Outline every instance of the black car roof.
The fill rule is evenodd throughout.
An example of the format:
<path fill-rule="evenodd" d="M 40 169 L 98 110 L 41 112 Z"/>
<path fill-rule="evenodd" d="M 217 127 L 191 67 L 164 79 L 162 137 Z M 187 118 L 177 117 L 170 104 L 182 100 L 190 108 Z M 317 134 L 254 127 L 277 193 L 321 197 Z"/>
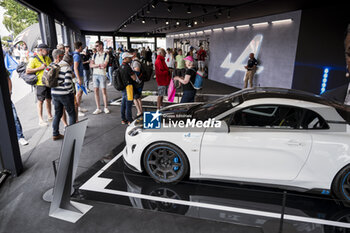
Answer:
<path fill-rule="evenodd" d="M 218 102 L 223 100 L 234 99 L 238 98 L 238 102 L 243 102 L 249 100 L 263 98 L 277 98 L 292 99 L 306 101 L 320 104 L 328 106 L 335 108 L 342 117 L 348 122 L 350 122 L 350 106 L 344 104 L 327 98 L 326 97 L 307 92 L 298 90 L 281 88 L 267 87 L 258 87 L 256 88 L 240 90 L 224 97 L 214 102 Z"/>

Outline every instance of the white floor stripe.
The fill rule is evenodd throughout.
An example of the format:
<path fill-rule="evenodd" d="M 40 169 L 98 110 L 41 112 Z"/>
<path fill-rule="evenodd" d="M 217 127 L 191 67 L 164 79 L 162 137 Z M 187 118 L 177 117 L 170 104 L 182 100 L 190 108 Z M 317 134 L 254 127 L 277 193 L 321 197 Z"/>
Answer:
<path fill-rule="evenodd" d="M 154 201 L 164 202 L 176 204 L 192 206 L 202 208 L 214 209 L 219 210 L 259 216 L 275 218 L 280 219 L 282 214 L 278 213 L 239 208 L 213 204 L 194 202 L 174 199 L 152 196 L 143 194 L 133 193 L 122 191 L 108 189 L 104 188 L 112 181 L 112 179 L 100 178 L 99 176 L 111 166 L 115 162 L 123 155 L 120 153 L 107 164 L 85 183 L 79 188 L 82 190 L 91 191 L 124 196 L 143 199 Z M 337 227 L 350 228 L 350 224 L 341 222 L 327 220 L 315 218 L 298 216 L 292 215 L 284 215 L 284 219 L 287 220 L 297 221 L 311 223 L 334 226 Z"/>

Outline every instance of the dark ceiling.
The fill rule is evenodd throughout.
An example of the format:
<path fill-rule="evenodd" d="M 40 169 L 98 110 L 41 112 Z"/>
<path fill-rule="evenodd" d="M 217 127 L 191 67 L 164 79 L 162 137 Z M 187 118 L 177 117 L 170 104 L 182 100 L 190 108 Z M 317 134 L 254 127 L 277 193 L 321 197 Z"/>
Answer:
<path fill-rule="evenodd" d="M 326 1 L 302 0 L 295 0 L 291 1 L 283 0 L 192 0 L 129 0 L 125 1 L 115 0 L 54 0 L 50 1 L 36 0 L 17 0 L 37 10 L 48 14 L 63 22 L 67 25 L 75 29 L 90 33 L 99 32 L 150 33 L 167 33 L 187 29 L 189 24 L 194 28 L 233 21 L 275 14 L 302 9 L 325 6 Z M 155 3 L 155 8 L 151 7 L 152 3 Z M 169 24 L 165 23 L 169 20 Z"/>

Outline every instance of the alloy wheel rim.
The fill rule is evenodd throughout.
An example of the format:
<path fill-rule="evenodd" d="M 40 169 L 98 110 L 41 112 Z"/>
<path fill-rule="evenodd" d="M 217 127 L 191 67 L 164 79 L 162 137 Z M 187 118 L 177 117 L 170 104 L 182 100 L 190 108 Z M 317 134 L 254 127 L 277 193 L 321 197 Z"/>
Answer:
<path fill-rule="evenodd" d="M 155 149 L 149 154 L 147 162 L 150 170 L 153 175 L 162 180 L 174 180 L 180 176 L 182 172 L 183 168 L 182 164 L 181 159 L 178 154 L 173 150 L 168 148 L 160 147 L 162 148 L 157 148 Z"/>

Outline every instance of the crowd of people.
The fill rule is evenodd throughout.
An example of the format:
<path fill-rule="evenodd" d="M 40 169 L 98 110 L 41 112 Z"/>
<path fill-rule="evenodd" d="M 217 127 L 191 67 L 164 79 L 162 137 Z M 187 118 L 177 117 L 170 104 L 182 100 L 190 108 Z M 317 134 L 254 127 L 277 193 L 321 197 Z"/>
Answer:
<path fill-rule="evenodd" d="M 193 88 L 196 71 L 192 48 L 185 57 L 181 49 L 169 49 L 165 50 L 160 48 L 153 52 L 149 47 L 145 48 L 124 50 L 120 47 L 115 53 L 111 47 L 105 50 L 103 42 L 97 40 L 93 49 L 83 48 L 82 42 L 74 42 L 74 51 L 71 50 L 69 45 L 60 44 L 50 53 L 49 47 L 44 44 L 39 44 L 26 67 L 26 74 L 35 74 L 37 78 L 35 86 L 39 125 L 45 127 L 52 121 L 53 134 L 51 138 L 55 141 L 65 138 L 59 131 L 60 121 L 65 127 L 76 122 L 89 111 L 82 106 L 83 93 L 94 93 L 96 108 L 91 114 L 109 114 L 107 87 L 114 83 L 113 71 L 119 69 L 120 75 L 126 86 L 122 91 L 121 118 L 121 124 L 130 124 L 133 120 L 132 106 L 135 105 L 136 111 L 136 118 L 142 119 L 143 112 L 142 101 L 142 93 L 145 81 L 143 77 L 144 73 L 143 65 L 152 67 L 158 88 L 157 111 L 163 107 L 163 97 L 167 95 L 167 90 L 171 79 L 176 82 L 178 87 L 182 86 L 183 90 L 182 103 L 193 102 L 197 91 Z M 57 86 L 51 88 L 44 84 L 43 80 L 44 70 L 51 64 L 57 64 L 59 68 L 59 74 L 57 80 Z M 18 117 L 13 106 L 16 123 L 18 130 L 18 138 L 21 145 L 29 144 L 24 138 Z M 202 56 L 198 61 L 199 69 L 204 69 L 204 65 L 200 65 L 200 61 L 205 60 L 206 54 L 202 47 L 196 54 Z M 45 106 L 47 114 L 47 121 L 42 114 Z M 54 108 L 54 114 L 52 110 L 52 103 Z M 101 98 L 103 103 L 101 108 Z"/>

